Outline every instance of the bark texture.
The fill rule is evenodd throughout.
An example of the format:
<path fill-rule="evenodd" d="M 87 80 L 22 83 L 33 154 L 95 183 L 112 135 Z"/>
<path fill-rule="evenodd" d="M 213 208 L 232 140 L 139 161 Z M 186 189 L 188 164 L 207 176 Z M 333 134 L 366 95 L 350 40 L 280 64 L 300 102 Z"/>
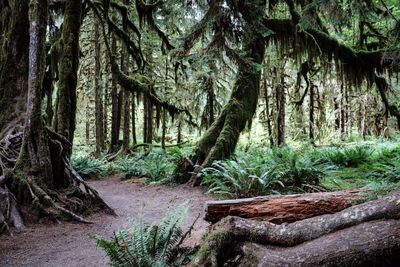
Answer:
<path fill-rule="evenodd" d="M 56 131 L 64 136 L 72 143 L 74 135 L 76 118 L 76 97 L 77 75 L 79 64 L 79 36 L 81 23 L 82 5 L 82 1 L 67 1 L 65 7 L 62 37 L 62 44 L 63 46 L 61 58 L 59 64 L 58 101 L 57 99 L 56 118 L 54 125 Z"/>
<path fill-rule="evenodd" d="M 349 207 L 356 203 L 366 199 L 366 192 L 361 190 L 353 190 L 351 191 L 346 191 L 327 193 L 315 193 L 303 194 L 276 196 L 259 197 L 243 199 L 233 200 L 211 201 L 206 203 L 206 208 L 205 220 L 214 223 L 228 216 L 236 216 L 244 218 L 249 218 L 254 220 L 265 221 L 280 224 L 293 222 L 320 215 L 337 212 Z"/>
<path fill-rule="evenodd" d="M 348 208 L 337 213 L 323 215 L 298 221 L 292 223 L 279 225 L 268 222 L 262 222 L 236 217 L 227 217 L 213 226 L 210 233 L 204 240 L 197 255 L 192 262 L 192 266 L 220 266 L 235 259 L 233 266 L 368 266 L 375 262 L 377 265 L 394 266 L 399 263 L 400 241 L 400 191 L 386 197 Z"/>

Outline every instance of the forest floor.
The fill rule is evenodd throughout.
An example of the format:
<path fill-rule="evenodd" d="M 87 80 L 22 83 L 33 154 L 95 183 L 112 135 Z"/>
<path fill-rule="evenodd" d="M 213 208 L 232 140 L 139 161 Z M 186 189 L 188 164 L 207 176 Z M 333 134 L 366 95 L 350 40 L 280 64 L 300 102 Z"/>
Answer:
<path fill-rule="evenodd" d="M 193 246 L 197 244 L 207 229 L 208 223 L 203 220 L 205 202 L 212 199 L 211 195 L 206 195 L 203 189 L 184 185 L 174 187 L 160 186 L 148 186 L 121 180 L 116 175 L 108 179 L 89 182 L 100 194 L 110 206 L 114 208 L 118 216 L 116 217 L 102 213 L 94 214 L 88 218 L 96 223 L 88 225 L 70 222 L 64 222 L 60 225 L 52 224 L 29 224 L 27 230 L 12 237 L 4 235 L 0 237 L 0 267 L 16 266 L 43 267 L 49 266 L 54 267 L 108 266 L 108 261 L 101 250 L 96 248 L 95 241 L 92 237 L 96 235 L 109 238 L 115 230 L 129 226 L 129 219 L 137 216 L 144 202 L 144 218 L 150 223 L 163 217 L 169 207 L 175 207 L 189 199 L 189 214 L 184 226 L 188 228 L 200 212 L 201 214 L 188 241 L 188 245 Z"/>

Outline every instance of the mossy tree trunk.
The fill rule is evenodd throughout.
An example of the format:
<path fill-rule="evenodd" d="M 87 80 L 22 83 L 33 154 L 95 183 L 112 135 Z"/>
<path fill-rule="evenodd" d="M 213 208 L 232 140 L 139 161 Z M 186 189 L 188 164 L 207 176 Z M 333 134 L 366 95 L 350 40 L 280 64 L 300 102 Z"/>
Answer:
<path fill-rule="evenodd" d="M 68 139 L 45 126 L 45 122 L 42 112 L 43 81 L 45 66 L 45 50 L 47 19 L 47 0 L 31 0 L 29 7 L 30 24 L 28 18 L 28 5 L 22 1 L 18 2 L 20 9 L 16 8 L 13 12 L 19 12 L 20 21 L 26 21 L 25 27 L 17 31 L 11 31 L 10 38 L 22 41 L 18 45 L 27 45 L 19 47 L 17 51 L 28 51 L 27 63 L 20 66 L 27 69 L 20 71 L 28 76 L 22 76 L 12 84 L 20 95 L 15 97 L 15 101 L 9 99 L 8 104 L 13 107 L 26 106 L 26 113 L 23 109 L 20 114 L 25 115 L 22 125 L 15 125 L 16 119 L 10 116 L 5 123 L 6 128 L 13 129 L 0 138 L 0 147 L 8 158 L 0 157 L 0 195 L 7 197 L 6 201 L 13 204 L 4 210 L 0 209 L 0 224 L 6 224 L 13 223 L 16 227 L 21 226 L 22 222 L 16 212 L 15 198 L 19 204 L 31 206 L 30 212 L 37 211 L 39 216 L 47 216 L 56 221 L 63 216 L 67 216 L 81 222 L 88 222 L 77 214 L 92 205 L 102 206 L 112 211 L 101 199 L 96 191 L 91 188 L 73 169 L 69 164 L 68 160 L 72 149 L 72 144 Z M 8 67 L 4 75 L 12 77 L 15 66 L 1 65 Z M 85 192 L 79 187 L 85 187 Z"/>
<path fill-rule="evenodd" d="M 56 111 L 56 116 L 54 126 L 55 131 L 64 136 L 72 143 L 74 135 L 76 119 L 76 97 L 77 75 L 79 64 L 79 36 L 82 19 L 81 17 L 82 11 L 82 1 L 67 1 L 65 5 L 64 19 L 62 33 L 62 43 L 63 47 L 59 67 L 58 96 Z"/>
<path fill-rule="evenodd" d="M 250 59 L 251 63 L 240 65 L 236 81 L 229 101 L 217 119 L 204 134 L 198 144 L 191 159 L 194 165 L 190 164 L 185 167 L 179 166 L 179 172 L 176 177 L 179 182 L 185 182 L 189 180 L 191 176 L 190 174 L 196 166 L 196 171 L 211 164 L 214 160 L 225 159 L 230 157 L 234 151 L 240 134 L 251 121 L 255 112 L 259 95 L 259 91 L 261 74 L 261 69 L 260 65 L 264 59 L 265 44 L 263 39 L 259 33 L 255 32 L 248 26 L 245 33 L 243 50 L 246 59 Z M 200 182 L 194 174 L 191 181 L 196 185 Z"/>
<path fill-rule="evenodd" d="M 3 3 L 2 9 L 2 15 L 0 24 L 3 32 L 0 36 L 0 46 L 1 44 L 0 56 L 0 139 L 3 139 L 8 132 L 13 131 L 13 128 L 21 126 L 24 118 L 23 114 L 26 109 L 26 102 L 28 83 L 28 52 L 29 37 L 28 2 L 24 0 L 11 0 Z"/>

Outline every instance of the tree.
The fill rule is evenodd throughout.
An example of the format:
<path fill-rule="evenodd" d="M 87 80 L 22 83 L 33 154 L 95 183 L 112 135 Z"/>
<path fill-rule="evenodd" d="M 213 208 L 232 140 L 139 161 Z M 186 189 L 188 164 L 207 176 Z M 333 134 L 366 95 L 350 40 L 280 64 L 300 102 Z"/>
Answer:
<path fill-rule="evenodd" d="M 264 19 L 266 3 L 262 1 L 247 1 L 243 3 L 235 1 L 227 3 L 227 9 L 218 1 L 212 1 L 202 19 L 194 28 L 187 38 L 183 46 L 184 52 L 191 48 L 198 37 L 206 31 L 208 25 L 213 25 L 212 32 L 214 38 L 210 45 L 217 46 L 228 55 L 234 54 L 227 44 L 225 40 L 230 33 L 236 36 L 238 29 L 231 25 L 230 19 L 235 18 L 241 22 L 239 30 L 243 33 L 242 44 L 243 50 L 239 59 L 235 58 L 239 66 L 238 76 L 230 100 L 219 117 L 201 138 L 191 158 L 192 165 L 182 161 L 185 167 L 180 167 L 176 180 L 186 182 L 191 176 L 194 184 L 199 184 L 197 175 L 191 175 L 192 172 L 196 173 L 216 160 L 229 158 L 234 151 L 240 133 L 244 130 L 246 123 L 250 123 L 255 111 L 258 98 L 258 90 L 260 78 L 259 67 L 250 71 L 244 64 L 240 65 L 240 59 L 250 58 L 256 65 L 262 63 L 263 57 L 258 57 L 264 53 L 264 46 L 275 43 L 280 53 L 293 57 L 297 60 L 305 57 L 312 62 L 320 62 L 324 69 L 332 71 L 332 65 L 325 62 L 335 62 L 335 70 L 342 83 L 348 87 L 359 86 L 365 81 L 369 84 L 376 84 L 379 90 L 383 92 L 385 78 L 378 76 L 393 65 L 383 60 L 387 54 L 380 50 L 374 50 L 354 49 L 330 36 L 320 17 L 320 13 L 327 16 L 331 19 L 329 11 L 318 7 L 312 2 L 300 2 L 289 0 L 275 2 L 270 4 L 271 16 Z M 306 62 L 302 67 L 301 73 L 306 80 L 307 86 L 300 103 L 302 103 L 311 85 L 308 81 L 307 74 L 313 75 L 320 69 L 315 69 Z M 311 106 L 310 119 L 310 138 L 314 139 L 314 94 L 315 87 L 312 88 L 310 102 Z M 366 3 L 360 6 L 358 12 L 362 13 L 379 14 L 380 8 L 371 3 Z M 278 2 L 285 6 L 286 10 L 283 14 L 284 19 L 274 17 Z M 388 110 L 396 116 L 396 107 L 386 104 Z M 344 8 L 333 4 L 329 8 Z M 344 6 L 345 12 L 351 12 L 348 6 Z M 227 25 L 233 28 L 233 32 L 226 29 Z M 317 12 L 308 13 L 311 8 Z M 226 32 L 221 34 L 222 28 Z M 252 38 L 246 38 L 250 34 Z"/>
<path fill-rule="evenodd" d="M 29 58 L 25 58 L 29 64 L 20 64 L 20 74 L 26 74 L 15 79 L 9 84 L 10 88 L 15 88 L 14 103 L 15 107 L 22 107 L 18 114 L 21 118 L 6 116 L 4 120 L 4 129 L 7 129 L 1 137 L 1 144 L 6 156 L 1 156 L 1 175 L 0 184 L 7 193 L 7 199 L 16 198 L 19 203 L 32 206 L 39 214 L 47 216 L 56 221 L 64 216 L 83 222 L 89 222 L 75 213 L 92 205 L 101 206 L 112 212 L 99 196 L 73 169 L 69 164 L 69 158 L 71 154 L 72 144 L 67 138 L 46 126 L 42 112 L 43 80 L 45 69 L 45 51 L 48 10 L 48 0 L 32 0 L 29 6 L 29 18 L 30 22 L 28 25 L 28 6 L 26 1 L 19 1 L 11 2 L 13 8 L 14 19 L 19 17 L 19 21 L 9 21 L 10 39 L 21 41 L 14 47 L 23 55 L 28 55 L 25 51 L 29 51 Z M 14 66 L 3 64 L 4 71 L 3 76 L 7 81 L 8 74 L 11 79 L 15 73 L 11 70 Z M 19 219 L 9 218 L 10 210 L 2 211 L 6 220 L 15 223 Z M 3 98 L 8 103 L 13 103 L 12 99 Z M 81 184 L 85 188 L 85 192 L 80 188 Z M 17 60 L 11 56 L 9 60 Z M 64 69 L 65 73 L 70 72 Z M 17 213 L 10 213 L 14 216 Z"/>

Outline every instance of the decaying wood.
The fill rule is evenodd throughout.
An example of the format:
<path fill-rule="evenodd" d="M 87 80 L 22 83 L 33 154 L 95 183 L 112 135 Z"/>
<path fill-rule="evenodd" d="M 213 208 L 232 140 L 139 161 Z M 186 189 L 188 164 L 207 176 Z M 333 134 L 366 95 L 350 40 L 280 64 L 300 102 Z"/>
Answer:
<path fill-rule="evenodd" d="M 259 262 L 258 266 L 365 266 L 383 256 L 395 262 L 400 252 L 400 191 L 386 197 L 354 206 L 333 214 L 327 214 L 290 223 L 278 225 L 270 222 L 253 220 L 237 217 L 226 217 L 212 227 L 210 233 L 204 240 L 197 255 L 192 262 L 192 266 L 221 266 L 229 260 L 244 254 L 252 258 L 252 262 Z M 275 260 L 270 262 L 264 255 L 274 254 Z M 260 245 L 244 243 L 249 241 Z M 304 265 L 296 264 L 304 261 Z M 241 252 L 237 252 L 238 247 Z M 242 266 L 246 266 L 243 262 Z"/>
<path fill-rule="evenodd" d="M 236 216 L 244 218 L 250 218 L 254 220 L 267 221 L 279 224 L 284 222 L 288 223 L 320 215 L 334 213 L 349 207 L 366 199 L 366 190 L 346 190 L 348 191 L 303 194 L 270 196 L 242 199 L 234 200 L 212 201 L 206 203 L 206 208 L 205 220 L 214 223 L 227 216 Z"/>

